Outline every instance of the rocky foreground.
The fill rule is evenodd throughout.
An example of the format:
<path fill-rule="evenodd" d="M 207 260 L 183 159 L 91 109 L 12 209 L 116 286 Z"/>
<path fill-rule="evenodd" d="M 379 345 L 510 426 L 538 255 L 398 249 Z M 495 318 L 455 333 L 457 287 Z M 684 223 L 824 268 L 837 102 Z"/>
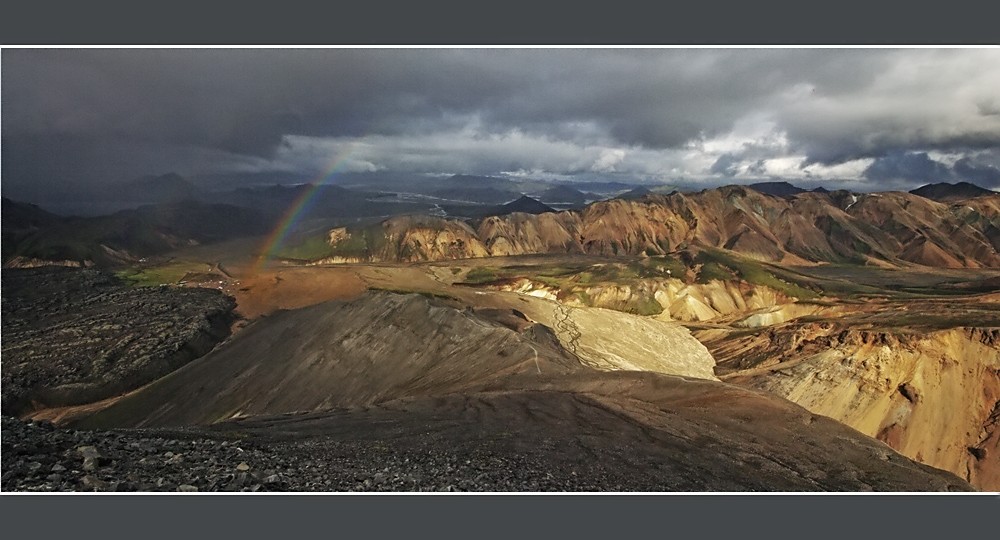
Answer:
<path fill-rule="evenodd" d="M 203 432 L 127 431 L 94 432 L 59 429 L 46 422 L 28 423 L 3 417 L 2 491 L 163 492 L 230 492 L 313 491 L 360 492 L 589 491 L 656 490 L 635 472 L 609 470 L 599 464 L 556 465 L 541 455 L 499 454 L 486 448 L 469 454 L 434 441 L 414 447 L 395 447 L 371 441 L 340 441 L 317 439 L 277 442 L 250 442 L 228 437 L 206 437 Z"/>
<path fill-rule="evenodd" d="M 3 491 L 558 491 L 635 492 L 692 491 L 971 491 L 973 487 L 954 475 L 913 462 L 880 443 L 828 419 L 813 416 L 795 405 L 710 381 L 624 373 L 618 376 L 555 377 L 532 391 L 496 392 L 400 400 L 378 406 L 238 419 L 209 426 L 173 429 L 68 430 L 3 418 Z M 558 389 L 575 386 L 574 393 Z"/>
<path fill-rule="evenodd" d="M 28 423 L 3 417 L 2 491 L 194 492 L 205 491 L 245 492 L 275 491 L 513 491 L 602 489 L 595 479 L 562 478 L 560 482 L 524 457 L 514 456 L 503 458 L 486 455 L 460 456 L 446 450 L 419 452 L 394 450 L 374 444 L 307 440 L 288 443 L 254 443 L 227 438 L 210 438 L 191 432 L 92 432 L 58 429 L 47 423 Z"/>

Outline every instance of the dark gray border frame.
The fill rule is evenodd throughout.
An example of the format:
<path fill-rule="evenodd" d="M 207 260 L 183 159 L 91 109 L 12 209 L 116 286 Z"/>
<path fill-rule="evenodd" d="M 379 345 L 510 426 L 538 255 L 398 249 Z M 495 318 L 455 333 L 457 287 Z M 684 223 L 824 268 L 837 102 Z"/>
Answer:
<path fill-rule="evenodd" d="M 476 2 L 461 0 L 373 0 L 342 2 L 233 0 L 150 2 L 127 0 L 36 0 L 6 3 L 0 23 L 0 44 L 78 45 L 163 44 L 194 45 L 305 45 L 309 44 L 420 45 L 524 44 L 615 45 L 658 44 L 721 45 L 833 45 L 1000 44 L 1000 31 L 985 2 L 969 0 L 952 0 L 946 3 L 917 0 L 809 2 L 800 0 L 703 0 L 683 2 L 654 2 L 635 0 L 597 2 L 585 0 Z"/>
<path fill-rule="evenodd" d="M 729 495 L 577 495 L 458 495 L 424 496 L 384 495 L 148 496 L 7 496 L 0 498 L 0 522 L 7 537 L 66 538 L 271 538 L 410 538 L 451 536 L 465 538 L 672 538 L 766 537 L 771 538 L 943 538 L 990 537 L 1000 501 L 997 496 L 935 495 L 840 496 L 800 495 L 763 495 L 748 497 Z"/>
<path fill-rule="evenodd" d="M 945 4 L 913 1 L 872 3 L 855 0 L 821 4 L 799 1 L 690 2 L 653 4 L 649 2 L 565 2 L 544 4 L 511 0 L 486 4 L 463 1 L 410 2 L 370 0 L 364 3 L 328 2 L 316 13 L 317 2 L 181 1 L 154 3 L 116 0 L 37 0 L 6 5 L 0 21 L 0 43 L 8 45 L 291 45 L 320 44 L 396 45 L 557 44 L 582 45 L 684 44 L 689 45 L 838 45 L 1000 44 L 1000 31 L 982 3 L 960 0 Z M 353 495 L 177 496 L 23 495 L 0 495 L 0 528 L 8 537 L 71 538 L 86 537 L 170 538 L 201 537 L 234 538 L 363 537 L 441 535 L 514 538 L 526 536 L 629 538 L 636 537 L 710 538 L 724 535 L 784 537 L 948 537 L 992 537 L 1000 503 L 999 496 L 909 496 L 549 495 L 375 496 Z"/>

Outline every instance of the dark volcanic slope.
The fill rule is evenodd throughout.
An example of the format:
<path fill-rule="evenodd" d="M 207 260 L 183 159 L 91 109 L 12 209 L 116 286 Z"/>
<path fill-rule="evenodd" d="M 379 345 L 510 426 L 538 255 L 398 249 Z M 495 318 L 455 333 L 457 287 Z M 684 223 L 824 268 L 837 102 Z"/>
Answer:
<path fill-rule="evenodd" d="M 262 487 L 305 489 L 454 489 L 733 490 L 967 490 L 971 486 L 948 473 L 915 463 L 877 441 L 780 398 L 718 382 L 639 372 L 602 372 L 584 366 L 556 342 L 547 328 L 527 321 L 513 310 L 463 310 L 446 300 L 378 292 L 350 302 L 332 302 L 276 315 L 253 324 L 225 345 L 75 425 L 90 428 L 145 428 L 110 436 L 115 463 L 98 479 L 109 482 L 122 477 L 141 483 L 173 475 L 164 485 L 191 484 L 203 489 L 230 489 L 235 463 L 188 471 L 174 466 L 176 453 L 192 452 L 191 463 L 204 463 L 213 450 L 197 447 L 157 448 L 149 452 L 132 450 L 131 438 L 152 436 L 145 429 L 186 428 L 191 437 L 244 437 L 252 469 L 282 469 L 281 480 Z M 245 477 L 237 487 L 259 485 L 264 480 Z M 74 460 L 73 450 L 64 444 L 62 455 Z"/>
<path fill-rule="evenodd" d="M 4 269 L 2 273 L 2 370 L 3 414 L 18 415 L 40 407 L 69 405 L 97 401 L 140 386 L 207 352 L 228 335 L 235 302 L 214 289 L 128 288 L 110 275 L 93 270 L 48 267 L 33 269 Z"/>
<path fill-rule="evenodd" d="M 960 491 L 972 488 L 954 475 L 913 462 L 880 443 L 831 420 L 811 414 L 789 402 L 719 383 L 632 372 L 547 378 L 525 391 L 501 391 L 392 401 L 376 407 L 245 419 L 181 431 L 129 430 L 78 432 L 4 420 L 3 490 L 35 490 L 256 491 L 260 490 L 461 491 L 776 491 L 823 490 Z"/>
<path fill-rule="evenodd" d="M 589 373 L 536 378 L 537 384 L 525 384 L 529 389 L 397 401 L 364 410 L 287 416 L 278 418 L 252 418 L 216 426 L 217 430 L 292 438 L 326 436 L 337 441 L 364 440 L 396 448 L 436 453 L 448 448 L 459 456 L 523 456 L 566 486 L 575 478 L 603 490 L 676 491 L 809 490 L 969 490 L 970 486 L 953 475 L 914 462 L 836 422 L 812 414 L 791 403 L 716 382 L 637 372 Z"/>
<path fill-rule="evenodd" d="M 80 424 L 89 427 L 116 427 L 179 426 L 211 423 L 231 417 L 358 406 L 409 396 L 433 395 L 470 390 L 518 372 L 564 373 L 584 369 L 575 357 L 563 351 L 547 328 L 509 314 L 483 315 L 454 308 L 421 296 L 371 292 L 352 302 L 329 302 L 297 310 L 281 312 L 250 325 L 225 346 L 157 381 L 134 395 L 125 398 Z"/>

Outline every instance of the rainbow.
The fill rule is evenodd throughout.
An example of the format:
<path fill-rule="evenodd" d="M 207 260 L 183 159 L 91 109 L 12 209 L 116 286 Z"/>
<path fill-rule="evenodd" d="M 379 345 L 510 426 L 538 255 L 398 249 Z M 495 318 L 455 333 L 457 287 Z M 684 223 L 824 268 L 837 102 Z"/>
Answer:
<path fill-rule="evenodd" d="M 344 151 L 334 157 L 315 179 L 309 182 L 310 186 L 292 203 L 278 222 L 274 230 L 267 235 L 261 249 L 260 254 L 253 268 L 253 273 L 259 272 L 269 259 L 274 257 L 275 251 L 279 248 L 315 197 L 328 183 L 329 179 L 346 160 L 355 148 L 351 143 Z"/>

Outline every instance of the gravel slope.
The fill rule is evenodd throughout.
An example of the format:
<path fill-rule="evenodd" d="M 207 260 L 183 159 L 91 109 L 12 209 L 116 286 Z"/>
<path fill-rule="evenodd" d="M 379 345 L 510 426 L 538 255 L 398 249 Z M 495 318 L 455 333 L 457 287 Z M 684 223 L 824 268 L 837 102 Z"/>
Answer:
<path fill-rule="evenodd" d="M 952 474 L 913 462 L 877 441 L 781 399 L 720 383 L 652 374 L 620 372 L 553 376 L 535 383 L 533 389 L 398 400 L 371 407 L 242 419 L 196 428 L 152 430 L 71 431 L 3 419 L 3 490 L 28 490 L 256 491 L 265 490 L 322 491 L 969 491 L 970 485 Z M 517 386 L 532 386 L 526 379 Z"/>

